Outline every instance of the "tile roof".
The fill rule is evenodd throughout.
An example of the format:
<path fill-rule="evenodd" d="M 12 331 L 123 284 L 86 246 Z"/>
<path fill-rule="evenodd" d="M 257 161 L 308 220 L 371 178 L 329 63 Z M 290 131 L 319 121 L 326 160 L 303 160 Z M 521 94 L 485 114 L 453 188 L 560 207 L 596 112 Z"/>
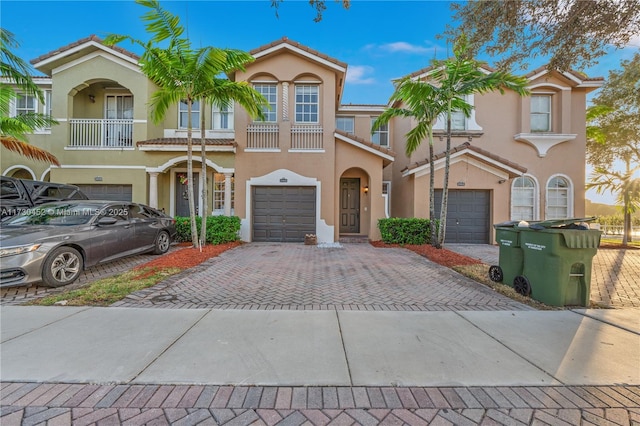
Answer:
<path fill-rule="evenodd" d="M 451 149 L 451 154 L 452 154 L 466 150 L 472 151 L 501 163 L 511 168 L 519 171 L 523 173 L 527 172 L 527 168 L 509 160 L 478 147 L 470 144 L 468 141 Z M 430 160 L 426 159 L 412 164 L 402 170 L 403 173 L 428 164 Z M 434 161 L 445 158 L 445 151 L 434 155 Z"/>
<path fill-rule="evenodd" d="M 401 80 L 405 78 L 412 78 L 417 77 L 434 69 L 434 66 L 427 66 L 410 74 L 400 78 L 396 79 L 397 80 Z M 479 67 L 487 71 L 491 72 L 495 72 L 496 70 L 485 64 L 483 64 Z"/>
<path fill-rule="evenodd" d="M 103 40 L 95 35 L 90 35 L 90 36 L 78 40 L 74 42 L 42 55 L 30 61 L 31 64 L 35 64 L 41 62 L 45 60 L 92 41 L 97 42 L 95 43 L 103 44 Z M 139 60 L 139 56 L 132 52 L 126 50 L 117 46 L 104 46 L 111 49 L 124 55 L 131 57 L 132 59 Z"/>
<path fill-rule="evenodd" d="M 568 74 L 570 74 L 574 77 L 584 82 L 589 81 L 604 81 L 604 77 L 589 77 L 585 74 L 574 70 L 564 71 Z M 529 79 L 534 76 L 548 69 L 546 65 L 543 65 L 539 67 L 526 74 L 524 77 Z M 563 71 L 557 71 L 561 73 Z"/>
<path fill-rule="evenodd" d="M 308 53 L 333 63 L 341 67 L 346 68 L 347 64 L 311 48 L 300 43 L 287 38 L 288 37 L 282 37 L 282 38 L 254 49 L 249 52 L 251 55 L 255 55 L 261 52 L 284 43 L 290 45 L 307 52 Z"/>
<path fill-rule="evenodd" d="M 187 138 L 156 138 L 137 142 L 137 146 L 144 145 L 187 145 Z M 232 139 L 221 139 L 205 138 L 205 144 L 209 146 L 224 146 L 226 145 L 236 147 L 237 143 Z M 200 138 L 195 138 L 192 140 L 194 145 L 200 145 Z"/>
<path fill-rule="evenodd" d="M 383 147 L 344 131 L 335 129 L 335 133 L 350 139 L 362 145 L 376 150 L 384 154 L 394 157 L 396 156 L 396 153 L 388 148 Z"/>

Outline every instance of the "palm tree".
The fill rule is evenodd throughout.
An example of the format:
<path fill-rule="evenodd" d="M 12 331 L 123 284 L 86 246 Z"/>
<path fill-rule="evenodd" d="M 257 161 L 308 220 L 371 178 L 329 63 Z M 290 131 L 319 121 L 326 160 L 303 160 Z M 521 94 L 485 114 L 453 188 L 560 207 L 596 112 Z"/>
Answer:
<path fill-rule="evenodd" d="M 443 103 L 439 87 L 432 84 L 428 81 L 421 81 L 406 77 L 399 81 L 394 92 L 390 98 L 389 104 L 399 106 L 387 108 L 375 121 L 372 126 L 372 132 L 388 122 L 394 117 L 412 118 L 418 123 L 405 135 L 406 139 L 405 151 L 407 156 L 411 156 L 427 137 L 429 145 L 429 163 L 430 167 L 429 186 L 429 194 L 430 240 L 431 244 L 435 244 L 437 240 L 437 230 L 435 216 L 435 183 L 434 176 L 435 172 L 433 136 L 433 126 L 438 117 L 446 112 L 447 104 Z M 451 101 L 455 109 L 467 112 L 471 107 L 467 102 L 456 100 Z"/>
<path fill-rule="evenodd" d="M 467 95 L 486 93 L 497 90 L 503 94 L 506 89 L 512 90 L 521 96 L 529 95 L 526 78 L 516 76 L 506 71 L 484 72 L 483 67 L 484 63 L 469 56 L 471 51 L 466 35 L 461 33 L 454 45 L 454 57 L 443 61 L 434 60 L 432 71 L 426 76 L 427 80 L 432 80 L 439 89 L 439 105 L 446 104 L 446 140 L 443 191 L 438 237 L 436 243 L 436 247 L 440 248 L 444 242 L 445 237 L 448 194 L 448 187 L 452 130 L 451 125 L 451 113 L 457 109 L 456 104 L 464 100 Z M 463 111 L 468 118 L 471 109 Z"/>
<path fill-rule="evenodd" d="M 13 53 L 10 49 L 19 47 L 13 33 L 0 27 L 0 74 L 2 78 L 0 82 L 0 141 L 3 147 L 31 159 L 50 163 L 59 166 L 59 162 L 54 155 L 42 149 L 28 143 L 26 135 L 37 129 L 57 124 L 50 116 L 39 113 L 33 113 L 21 114 L 10 118 L 10 103 L 21 95 L 34 96 L 40 103 L 44 103 L 43 93 L 30 76 L 31 68 L 27 63 Z M 15 91 L 14 86 L 19 90 L 20 94 Z"/>
<path fill-rule="evenodd" d="M 127 39 L 143 47 L 144 52 L 140 60 L 142 72 L 158 86 L 158 90 L 152 95 L 150 104 L 152 120 L 157 123 L 163 120 L 169 108 L 181 102 L 185 102 L 187 106 L 187 168 L 188 194 L 192 241 L 195 247 L 201 247 L 196 223 L 193 178 L 192 108 L 195 103 L 200 103 L 202 109 L 205 103 L 214 101 L 227 102 L 234 101 L 238 103 L 253 117 L 261 117 L 266 100 L 246 82 L 233 82 L 219 76 L 237 70 L 244 70 L 245 65 L 255 59 L 247 53 L 239 50 L 208 47 L 192 49 L 190 39 L 182 37 L 185 28 L 181 26 L 178 17 L 163 9 L 157 0 L 136 0 L 137 3 L 150 9 L 142 18 L 146 23 L 146 29 L 152 38 L 146 43 L 125 35 L 110 35 L 105 40 L 105 44 L 112 45 Z M 205 182 L 203 194 L 206 194 L 206 156 L 204 132 L 205 126 L 201 124 L 202 165 Z M 203 221 L 202 241 L 206 240 L 206 221 L 207 213 L 205 209 Z M 164 41 L 168 41 L 167 47 L 158 47 Z"/>

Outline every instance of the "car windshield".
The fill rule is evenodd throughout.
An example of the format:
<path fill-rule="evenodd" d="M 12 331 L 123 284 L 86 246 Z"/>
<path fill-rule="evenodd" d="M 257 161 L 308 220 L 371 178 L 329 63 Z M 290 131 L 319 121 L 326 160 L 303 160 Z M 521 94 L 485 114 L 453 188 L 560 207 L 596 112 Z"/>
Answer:
<path fill-rule="evenodd" d="M 101 207 L 94 204 L 45 204 L 40 206 L 28 209 L 17 215 L 2 222 L 3 226 L 39 225 L 68 226 L 79 225 L 88 223 L 97 213 L 101 211 Z"/>

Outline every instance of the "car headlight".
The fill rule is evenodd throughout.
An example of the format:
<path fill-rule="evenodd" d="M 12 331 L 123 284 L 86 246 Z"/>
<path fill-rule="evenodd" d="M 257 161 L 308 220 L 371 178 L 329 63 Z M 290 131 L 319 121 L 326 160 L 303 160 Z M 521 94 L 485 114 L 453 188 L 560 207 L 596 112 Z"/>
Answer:
<path fill-rule="evenodd" d="M 29 244 L 27 245 L 10 247 L 2 248 L 0 250 L 0 257 L 3 257 L 15 255 L 31 252 L 37 250 L 42 244 Z"/>

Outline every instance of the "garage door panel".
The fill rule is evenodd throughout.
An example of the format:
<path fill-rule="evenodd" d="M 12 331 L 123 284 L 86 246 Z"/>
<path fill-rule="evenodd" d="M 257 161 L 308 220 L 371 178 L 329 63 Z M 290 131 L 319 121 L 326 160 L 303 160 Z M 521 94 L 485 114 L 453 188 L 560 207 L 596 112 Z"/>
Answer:
<path fill-rule="evenodd" d="M 306 234 L 315 233 L 316 203 L 316 187 L 257 186 L 252 188 L 253 230 L 253 241 L 284 242 L 302 242 Z"/>
<path fill-rule="evenodd" d="M 81 191 L 85 193 L 89 199 L 98 200 L 123 201 L 132 202 L 132 185 L 101 184 L 77 184 Z"/>
<path fill-rule="evenodd" d="M 445 243 L 466 243 L 485 244 L 489 243 L 490 223 L 490 193 L 486 190 L 450 190 L 448 198 L 447 219 L 445 238 Z M 435 197 L 436 214 L 439 218 L 442 198 L 442 190 L 436 190 Z"/>

